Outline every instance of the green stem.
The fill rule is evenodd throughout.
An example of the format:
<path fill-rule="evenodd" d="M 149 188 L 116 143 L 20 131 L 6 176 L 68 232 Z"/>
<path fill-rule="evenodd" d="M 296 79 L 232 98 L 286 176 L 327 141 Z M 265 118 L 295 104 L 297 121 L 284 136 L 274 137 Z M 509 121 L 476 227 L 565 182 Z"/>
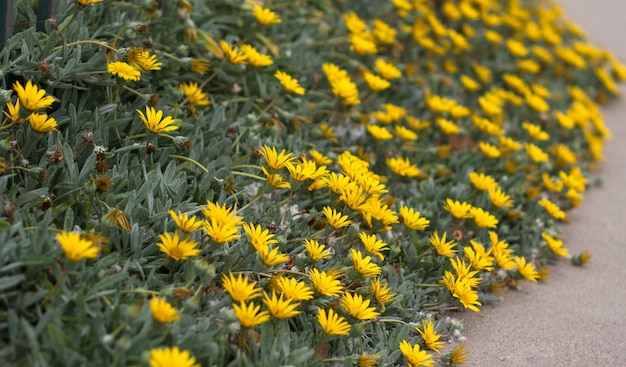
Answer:
<path fill-rule="evenodd" d="M 208 173 L 209 171 L 208 169 L 204 167 L 204 166 L 195 160 L 191 158 L 179 155 L 171 155 L 168 157 L 173 158 L 179 159 L 193 164 L 200 168 L 204 173 Z"/>
<path fill-rule="evenodd" d="M 78 41 L 55 47 L 53 51 L 57 51 L 65 47 L 69 47 L 82 44 L 92 44 L 100 46 L 106 48 L 111 51 L 116 52 L 118 50 L 103 42 L 92 40 L 80 40 L 82 41 Z"/>
<path fill-rule="evenodd" d="M 65 266 L 61 275 L 54 286 L 51 290 L 42 301 L 41 305 L 44 306 L 54 295 L 57 292 L 66 276 L 68 271 L 66 267 Z"/>
<path fill-rule="evenodd" d="M 263 181 L 266 181 L 266 178 L 262 177 L 252 174 L 244 172 L 236 171 L 231 171 L 231 174 L 241 176 L 243 176 L 256 179 Z"/>

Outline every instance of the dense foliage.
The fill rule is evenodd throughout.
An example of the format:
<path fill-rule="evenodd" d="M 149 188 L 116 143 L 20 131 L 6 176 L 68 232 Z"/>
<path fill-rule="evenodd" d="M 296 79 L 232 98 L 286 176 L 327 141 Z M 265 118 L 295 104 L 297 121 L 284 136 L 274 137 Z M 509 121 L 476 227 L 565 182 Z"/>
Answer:
<path fill-rule="evenodd" d="M 0 131 L 0 192 L 4 203 L 0 223 L 0 363 L 27 366 L 130 365 L 172 366 L 391 365 L 432 366 L 436 363 L 462 364 L 468 359 L 462 341 L 462 321 L 446 316 L 449 310 L 477 311 L 519 281 L 545 281 L 548 265 L 562 255 L 578 265 L 588 261 L 589 253 L 569 254 L 555 224 L 567 220 L 565 210 L 579 205 L 609 133 L 597 105 L 618 93 L 614 80 L 626 78 L 626 70 L 611 54 L 588 43 L 583 32 L 552 1 L 495 0 L 289 1 L 197 0 L 165 1 L 59 0 L 58 18 L 46 21 L 47 32 L 35 32 L 36 8 L 32 1 L 16 1 L 13 14 L 16 31 L 0 52 L 0 105 L 5 113 Z"/>

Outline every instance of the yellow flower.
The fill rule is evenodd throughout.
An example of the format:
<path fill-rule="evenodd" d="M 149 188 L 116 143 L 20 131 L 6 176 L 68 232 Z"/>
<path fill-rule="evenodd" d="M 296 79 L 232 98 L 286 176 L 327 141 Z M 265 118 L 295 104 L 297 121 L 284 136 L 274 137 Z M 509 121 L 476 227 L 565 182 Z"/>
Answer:
<path fill-rule="evenodd" d="M 14 104 L 11 102 L 7 103 L 7 107 L 8 111 L 3 111 L 5 115 L 11 122 L 16 123 L 21 123 L 25 120 L 24 119 L 20 117 L 20 103 L 19 98 Z"/>
<path fill-rule="evenodd" d="M 357 86 L 348 75 L 346 71 L 331 63 L 324 63 L 322 67 L 328 81 L 331 86 L 334 95 L 342 98 L 344 105 L 356 105 L 360 103 Z"/>
<path fill-rule="evenodd" d="M 383 257 L 382 251 L 389 250 L 389 248 L 386 243 L 381 240 L 377 239 L 375 234 L 369 235 L 364 232 L 360 232 L 359 236 L 367 252 L 373 255 L 378 256 L 381 261 L 384 260 L 384 255 Z"/>
<path fill-rule="evenodd" d="M 453 293 L 453 296 L 458 299 L 464 307 L 471 310 L 475 312 L 479 312 L 478 306 L 482 305 L 478 300 L 478 294 L 468 283 L 467 279 L 458 281 L 454 284 L 455 290 Z"/>
<path fill-rule="evenodd" d="M 233 208 L 227 208 L 225 203 L 221 207 L 219 204 L 207 201 L 207 207 L 201 207 L 203 213 L 207 219 L 204 224 L 204 230 L 211 238 L 216 243 L 223 243 L 233 241 L 239 239 L 240 237 L 237 233 L 240 227 L 243 218 L 235 215 L 236 213 Z"/>
<path fill-rule="evenodd" d="M 176 224 L 178 228 L 184 232 L 189 233 L 194 232 L 200 229 L 203 223 L 201 220 L 197 220 L 197 216 L 192 216 L 190 217 L 187 213 L 175 212 L 173 210 L 169 210 L 170 215 Z"/>
<path fill-rule="evenodd" d="M 277 71 L 274 75 L 280 82 L 283 88 L 289 92 L 291 92 L 302 95 L 305 94 L 305 89 L 299 85 L 298 79 L 293 78 L 289 75 L 282 71 Z"/>
<path fill-rule="evenodd" d="M 434 362 L 431 357 L 426 351 L 420 350 L 419 344 L 415 344 L 413 347 L 407 340 L 402 340 L 399 345 L 399 347 L 403 355 L 406 357 L 409 367 L 434 367 Z"/>
<path fill-rule="evenodd" d="M 141 77 L 141 71 L 133 66 L 125 62 L 113 62 L 108 64 L 107 69 L 108 72 L 113 75 L 126 80 L 139 81 Z"/>
<path fill-rule="evenodd" d="M 91 241 L 83 239 L 81 237 L 78 233 L 72 232 L 61 232 L 57 234 L 56 238 L 68 259 L 73 262 L 77 262 L 83 259 L 91 258 L 95 258 L 99 252 L 99 248 Z"/>
<path fill-rule="evenodd" d="M 351 326 L 344 318 L 339 316 L 330 308 L 327 313 L 325 310 L 320 308 L 318 311 L 317 319 L 323 331 L 327 334 L 332 336 L 337 335 L 348 335 L 350 332 Z"/>
<path fill-rule="evenodd" d="M 50 117 L 46 114 L 32 113 L 29 117 L 29 122 L 32 129 L 40 133 L 45 133 L 50 132 L 55 130 L 58 125 L 56 120 L 52 117 Z"/>
<path fill-rule="evenodd" d="M 430 244 L 435 248 L 437 254 L 441 256 L 451 257 L 459 251 L 453 248 L 457 244 L 453 241 L 446 242 L 447 233 L 444 231 L 442 236 L 440 238 L 436 230 L 431 236 L 429 240 Z"/>
<path fill-rule="evenodd" d="M 542 129 L 539 125 L 528 123 L 530 122 L 523 122 L 522 124 L 522 128 L 529 134 L 532 139 L 539 140 L 543 140 L 541 141 L 547 140 L 550 138 L 549 134 L 543 130 Z"/>
<path fill-rule="evenodd" d="M 556 204 L 552 202 L 548 199 L 542 199 L 537 203 L 541 206 L 545 208 L 549 215 L 556 219 L 560 219 L 562 220 L 566 218 L 565 214 Z"/>
<path fill-rule="evenodd" d="M 271 298 L 267 293 L 264 296 L 263 302 L 268 308 L 271 315 L 278 319 L 282 319 L 294 317 L 301 312 L 296 310 L 300 304 L 298 302 L 292 303 L 292 300 L 288 299 L 284 299 L 282 294 L 277 298 L 275 292 L 272 292 Z"/>
<path fill-rule="evenodd" d="M 330 158 L 324 155 L 320 152 L 316 150 L 310 150 L 309 153 L 317 165 L 321 165 L 319 166 L 325 165 L 332 164 L 333 160 Z"/>
<path fill-rule="evenodd" d="M 542 98 L 539 96 L 535 94 L 530 93 L 526 93 L 525 98 L 527 105 L 537 112 L 545 112 L 549 111 L 550 107 L 548 103 Z"/>
<path fill-rule="evenodd" d="M 321 177 L 325 175 L 328 170 L 325 166 L 317 167 L 315 161 L 306 159 L 301 160 L 303 161 L 287 166 L 287 167 L 293 179 L 300 182 L 304 181 L 308 179 L 312 180 L 316 180 Z"/>
<path fill-rule="evenodd" d="M 252 302 L 248 304 L 244 302 L 240 302 L 240 305 L 232 304 L 236 315 L 239 320 L 240 324 L 244 327 L 248 328 L 252 328 L 261 324 L 265 322 L 269 321 L 270 317 L 269 312 L 265 311 L 259 312 L 261 308 L 261 305 L 256 305 Z"/>
<path fill-rule="evenodd" d="M 256 5 L 253 9 L 253 14 L 259 24 L 263 26 L 266 26 L 274 24 L 280 24 L 282 21 L 278 15 L 274 12 L 269 9 Z"/>
<path fill-rule="evenodd" d="M 297 301 L 302 300 L 309 300 L 313 298 L 313 292 L 309 286 L 302 282 L 298 282 L 296 279 L 292 278 L 284 277 L 280 277 L 277 282 L 277 287 L 280 292 L 289 300 Z"/>
<path fill-rule="evenodd" d="M 266 247 L 261 247 L 256 249 L 260 259 L 267 266 L 272 267 L 286 262 L 289 260 L 289 256 L 287 254 L 283 254 L 279 253 L 279 248 L 277 247 L 272 249 L 268 246 Z"/>
<path fill-rule="evenodd" d="M 395 157 L 386 159 L 386 164 L 391 170 L 393 172 L 401 176 L 408 177 L 417 177 L 421 175 L 422 171 L 415 165 L 410 162 L 408 158 L 398 157 L 398 158 Z"/>
<path fill-rule="evenodd" d="M 262 67 L 269 66 L 273 64 L 272 58 L 268 55 L 262 54 L 257 51 L 254 47 L 248 44 L 241 45 L 241 50 L 246 57 L 248 64 L 254 67 Z"/>
<path fill-rule="evenodd" d="M 442 361 L 451 365 L 460 365 L 465 364 L 468 360 L 468 356 L 469 352 L 465 347 L 465 343 L 462 343 L 452 351 L 442 356 L 441 359 Z"/>
<path fill-rule="evenodd" d="M 499 208 L 505 208 L 513 206 L 513 202 L 510 197 L 510 196 L 503 192 L 500 188 L 496 186 L 497 187 L 492 187 L 488 189 L 488 193 L 491 201 L 493 205 Z"/>
<path fill-rule="evenodd" d="M 513 260 L 520 275 L 525 278 L 533 282 L 537 282 L 539 275 L 535 267 L 531 263 L 527 263 L 524 257 L 515 256 Z"/>
<path fill-rule="evenodd" d="M 369 72 L 365 72 L 363 76 L 370 90 L 375 91 L 380 91 L 389 88 L 391 84 L 386 80 L 374 74 Z"/>
<path fill-rule="evenodd" d="M 388 62 L 382 59 L 375 59 L 375 65 L 378 71 L 382 77 L 388 80 L 396 79 L 402 77 L 402 73 L 392 62 Z"/>
<path fill-rule="evenodd" d="M 515 264 L 511 255 L 514 251 L 508 248 L 508 243 L 503 240 L 499 240 L 496 232 L 490 231 L 489 235 L 492 245 L 491 252 L 493 255 L 497 265 L 501 268 L 506 270 L 510 270 L 514 268 Z"/>
<path fill-rule="evenodd" d="M 553 180 L 551 176 L 547 173 L 545 172 L 543 173 L 542 174 L 542 181 L 545 188 L 550 191 L 559 192 L 562 190 L 563 186 L 563 182 L 557 180 Z"/>
<path fill-rule="evenodd" d="M 153 107 L 147 106 L 145 115 L 141 110 L 136 110 L 140 118 L 144 123 L 147 129 L 151 132 L 155 134 L 177 130 L 179 127 L 174 125 L 175 121 L 171 116 L 167 116 L 163 119 L 163 111 L 161 110 L 156 111 Z"/>
<path fill-rule="evenodd" d="M 467 218 L 471 218 L 470 210 L 473 206 L 470 204 L 465 202 L 455 201 L 449 198 L 447 198 L 445 203 L 443 209 L 451 213 L 455 218 L 462 219 Z"/>
<path fill-rule="evenodd" d="M 562 240 L 558 240 L 553 237 L 548 233 L 546 232 L 542 232 L 542 237 L 546 242 L 549 248 L 555 255 L 567 257 L 569 256 L 569 251 L 565 248 Z"/>
<path fill-rule="evenodd" d="M 499 186 L 492 176 L 486 175 L 482 173 L 471 172 L 468 174 L 470 181 L 477 190 L 482 191 L 488 190 L 493 187 Z"/>
<path fill-rule="evenodd" d="M 503 154 L 507 154 L 512 152 L 517 151 L 522 149 L 522 145 L 519 143 L 508 137 L 502 136 L 499 139 L 499 145 L 500 149 Z"/>
<path fill-rule="evenodd" d="M 357 362 L 357 367 L 373 367 L 377 366 L 380 362 L 380 356 L 373 354 L 371 355 L 359 355 Z"/>
<path fill-rule="evenodd" d="M 188 241 L 184 238 L 180 239 L 177 231 L 173 237 L 169 233 L 159 234 L 161 242 L 157 243 L 157 247 L 164 253 L 174 260 L 184 260 L 190 257 L 200 255 L 201 250 L 194 247 L 199 243 L 195 241 Z"/>
<path fill-rule="evenodd" d="M 379 141 L 389 140 L 393 139 L 393 134 L 386 128 L 381 126 L 375 125 L 367 125 L 366 128 L 368 131 L 374 138 L 375 139 Z"/>
<path fill-rule="evenodd" d="M 475 91 L 480 89 L 481 87 L 480 83 L 468 76 L 464 75 L 460 76 L 460 80 L 462 84 L 467 91 Z"/>
<path fill-rule="evenodd" d="M 309 270 L 309 275 L 312 283 L 315 289 L 319 294 L 332 297 L 337 296 L 341 294 L 343 290 L 343 286 L 339 280 L 323 271 L 321 273 L 318 269 L 314 268 Z"/>
<path fill-rule="evenodd" d="M 505 42 L 508 49 L 511 54 L 512 55 L 516 57 L 526 57 L 528 54 L 528 50 L 523 43 L 514 39 L 507 39 L 507 41 Z"/>
<path fill-rule="evenodd" d="M 421 336 L 424 342 L 425 346 L 432 350 L 438 354 L 441 354 L 440 350 L 444 347 L 444 342 L 440 341 L 441 335 L 436 332 L 432 319 L 427 320 L 421 319 L 422 328 L 415 328 Z"/>
<path fill-rule="evenodd" d="M 458 134 L 460 131 L 460 127 L 451 121 L 442 118 L 438 118 L 437 123 L 440 129 L 443 133 L 447 135 L 451 135 Z"/>
<path fill-rule="evenodd" d="M 361 33 L 366 31 L 367 27 L 366 23 L 360 18 L 359 18 L 357 14 L 353 12 L 348 12 L 348 13 L 341 15 L 346 25 L 346 27 L 350 33 Z"/>
<path fill-rule="evenodd" d="M 181 350 L 176 346 L 171 348 L 151 349 L 149 360 L 150 367 L 164 367 L 168 366 L 185 367 L 200 367 L 201 365 L 196 363 L 196 359 L 190 355 L 190 352 L 186 350 Z"/>
<path fill-rule="evenodd" d="M 228 61 L 232 64 L 242 64 L 246 63 L 247 59 L 246 55 L 242 52 L 235 46 L 235 47 L 230 46 L 226 41 L 220 39 L 219 43 L 220 47 L 224 53 Z"/>
<path fill-rule="evenodd" d="M 279 154 L 275 147 L 271 147 L 264 145 L 259 151 L 259 153 L 265 160 L 267 164 L 271 169 L 278 170 L 285 167 L 292 165 L 295 158 L 292 153 L 288 153 L 283 149 Z"/>
<path fill-rule="evenodd" d="M 376 312 L 374 307 L 369 307 L 370 303 L 369 299 L 363 300 L 362 295 L 356 294 L 352 295 L 352 294 L 346 292 L 340 303 L 340 304 L 350 315 L 356 319 L 361 320 L 369 320 L 379 316 L 380 312 Z"/>
<path fill-rule="evenodd" d="M 55 100 L 55 98 L 51 96 L 45 96 L 45 90 L 41 89 L 41 90 L 34 84 L 30 80 L 26 82 L 26 87 L 23 87 L 19 81 L 14 82 L 13 88 L 17 94 L 19 101 L 24 108 L 30 111 L 34 111 L 43 108 L 49 108 Z"/>
<path fill-rule="evenodd" d="M 77 2 L 78 3 L 83 6 L 89 6 L 87 5 L 98 3 L 104 1 L 102 0 L 76 0 Z"/>
<path fill-rule="evenodd" d="M 479 143 L 479 147 L 480 149 L 486 157 L 494 159 L 498 158 L 501 156 L 501 152 L 499 150 L 496 146 L 486 142 L 480 141 Z"/>
<path fill-rule="evenodd" d="M 472 207 L 469 211 L 474 220 L 475 224 L 480 228 L 496 228 L 499 220 L 488 212 L 483 210 L 482 208 Z"/>
<path fill-rule="evenodd" d="M 128 63 L 137 69 L 141 72 L 145 72 L 155 70 L 161 70 L 162 63 L 157 60 L 156 55 L 150 55 L 148 51 L 138 47 L 133 47 L 128 51 L 127 55 L 127 59 Z"/>
<path fill-rule="evenodd" d="M 328 206 L 323 208 L 323 212 L 327 220 L 329 225 L 336 229 L 349 226 L 351 224 L 351 220 L 349 220 L 347 215 L 341 215 L 343 214 Z"/>
<path fill-rule="evenodd" d="M 492 73 L 490 68 L 476 64 L 472 64 L 472 67 L 475 73 L 479 80 L 483 83 L 487 83 L 491 82 L 492 78 Z"/>
<path fill-rule="evenodd" d="M 431 123 L 427 121 L 420 121 L 420 120 L 410 116 L 407 116 L 406 119 L 407 123 L 408 123 L 410 128 L 414 130 L 419 131 L 423 130 L 431 126 Z"/>
<path fill-rule="evenodd" d="M 194 72 L 203 75 L 207 73 L 209 71 L 210 67 L 210 63 L 209 59 L 203 58 L 196 58 L 198 59 L 193 59 L 190 63 L 190 70 Z"/>
<path fill-rule="evenodd" d="M 540 148 L 534 144 L 530 143 L 526 143 L 525 145 L 525 149 L 527 154 L 532 161 L 536 163 L 543 162 L 547 162 L 549 158 L 548 154 L 547 154 Z"/>
<path fill-rule="evenodd" d="M 319 261 L 323 259 L 328 258 L 332 256 L 331 252 L 325 248 L 325 246 L 320 244 L 316 241 L 312 239 L 304 239 L 304 245 L 311 260 L 315 262 Z"/>
<path fill-rule="evenodd" d="M 424 230 L 429 226 L 430 222 L 429 220 L 423 217 L 420 217 L 420 212 L 418 212 L 413 209 L 406 206 L 399 207 L 399 214 L 400 220 L 404 226 L 411 230 Z"/>
<path fill-rule="evenodd" d="M 376 300 L 380 305 L 384 305 L 384 304 L 394 300 L 396 294 L 390 292 L 391 288 L 385 283 L 381 283 L 381 278 L 375 278 L 370 284 L 369 290 Z"/>
<path fill-rule="evenodd" d="M 192 82 L 186 83 L 184 82 L 179 85 L 183 90 L 184 95 L 188 100 L 191 105 L 196 106 L 206 106 L 211 103 L 209 97 L 206 93 L 201 90 L 196 82 Z"/>
<path fill-rule="evenodd" d="M 175 308 L 168 302 L 165 299 L 157 297 L 153 297 L 149 303 L 149 307 L 153 316 L 156 321 L 163 324 L 179 320 L 180 316 Z"/>
<path fill-rule="evenodd" d="M 382 270 L 379 266 L 371 261 L 371 257 L 367 256 L 363 257 L 362 253 L 359 251 L 351 248 L 350 251 L 353 262 L 353 266 L 358 273 L 365 278 L 372 277 L 380 274 Z"/>
<path fill-rule="evenodd" d="M 414 132 L 407 128 L 396 124 L 395 129 L 396 135 L 402 139 L 402 140 L 409 141 L 414 141 L 418 139 L 418 135 Z"/>
<path fill-rule="evenodd" d="M 374 54 L 378 52 L 378 49 L 375 42 L 373 34 L 369 32 L 364 32 L 362 33 L 352 33 L 348 35 L 348 37 L 350 44 L 350 49 L 356 52 L 357 54 L 362 55 Z"/>
<path fill-rule="evenodd" d="M 254 248 L 258 250 L 262 248 L 267 248 L 273 244 L 277 244 L 278 242 L 274 237 L 275 235 L 270 233 L 268 229 L 264 229 L 259 225 L 254 225 L 254 223 L 244 223 L 243 228 L 246 233 L 251 244 Z"/>
<path fill-rule="evenodd" d="M 395 39 L 397 31 L 386 23 L 378 19 L 374 19 L 374 26 L 373 33 L 375 37 L 381 44 L 388 45 L 392 45 L 395 43 L 396 39 Z"/>
<path fill-rule="evenodd" d="M 502 37 L 498 32 L 490 30 L 485 30 L 484 35 L 487 40 L 490 44 L 498 44 L 502 41 Z"/>
<path fill-rule="evenodd" d="M 240 272 L 237 278 L 230 271 L 229 274 L 222 274 L 222 284 L 224 288 L 228 293 L 233 301 L 234 302 L 243 302 L 251 300 L 260 296 L 261 289 L 255 287 L 257 283 L 256 281 L 250 282 L 248 276 L 244 277 Z"/>
<path fill-rule="evenodd" d="M 473 247 L 467 246 L 463 248 L 466 259 L 470 262 L 471 267 L 479 271 L 486 270 L 484 271 L 489 271 L 493 270 L 494 257 L 490 256 L 489 254 L 481 244 L 473 240 L 469 240 L 472 246 Z"/>
<path fill-rule="evenodd" d="M 273 187 L 277 189 L 290 189 L 291 187 L 290 183 L 286 181 L 282 180 L 284 179 L 279 175 L 270 173 L 265 167 L 261 166 L 261 168 L 266 177 L 266 182 Z"/>

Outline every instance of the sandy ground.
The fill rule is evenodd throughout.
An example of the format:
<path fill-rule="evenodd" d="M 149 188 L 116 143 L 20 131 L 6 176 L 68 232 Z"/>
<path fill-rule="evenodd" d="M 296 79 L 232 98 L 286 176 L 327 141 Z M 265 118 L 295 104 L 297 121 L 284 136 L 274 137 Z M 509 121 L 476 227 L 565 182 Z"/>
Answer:
<path fill-rule="evenodd" d="M 467 365 L 473 367 L 516 367 L 547 366 L 551 367 L 626 366 L 626 237 L 622 231 L 626 231 L 626 189 L 626 102 L 622 99 L 604 108 L 605 119 L 614 136 L 605 149 L 606 161 L 602 164 L 603 187 L 589 189 L 582 208 L 569 213 L 572 222 L 564 227 L 565 241 L 573 254 L 589 248 L 593 254 L 592 263 L 583 268 L 574 267 L 564 261 L 554 268 L 548 283 L 538 284 L 525 283 L 520 291 L 508 291 L 501 305 L 487 306 L 477 315 L 467 311 L 460 316 L 465 318 L 467 345 L 471 353 L 470 361 Z M 595 45 L 609 48 L 621 61 L 626 61 L 626 0 L 560 0 L 561 4 L 570 18 L 584 28 Z M 622 94 L 626 96 L 626 88 L 622 88 Z"/>

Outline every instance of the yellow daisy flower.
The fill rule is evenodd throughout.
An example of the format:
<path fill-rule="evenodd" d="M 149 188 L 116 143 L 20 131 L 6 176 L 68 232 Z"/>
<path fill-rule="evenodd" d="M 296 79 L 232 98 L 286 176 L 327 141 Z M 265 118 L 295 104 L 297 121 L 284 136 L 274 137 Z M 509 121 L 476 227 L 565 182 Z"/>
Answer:
<path fill-rule="evenodd" d="M 376 264 L 371 261 L 371 257 L 367 256 L 363 257 L 363 254 L 359 251 L 351 248 L 349 251 L 351 255 L 353 262 L 353 266 L 358 273 L 365 278 L 372 277 L 381 274 L 382 269 Z"/>
<path fill-rule="evenodd" d="M 17 94 L 19 101 L 24 108 L 30 111 L 33 111 L 44 108 L 49 108 L 55 100 L 55 98 L 51 96 L 45 96 L 45 90 L 39 88 L 29 80 L 26 84 L 25 88 L 19 81 L 14 82 L 13 89 Z"/>
<path fill-rule="evenodd" d="M 351 220 L 349 220 L 347 215 L 342 215 L 342 213 L 328 206 L 323 208 L 323 212 L 330 226 L 336 229 L 349 226 L 351 224 Z"/>
<path fill-rule="evenodd" d="M 305 93 L 305 89 L 299 85 L 298 80 L 292 77 L 285 72 L 278 70 L 274 75 L 280 82 L 282 86 L 286 91 L 291 92 L 302 95 L 306 94 Z"/>
<path fill-rule="evenodd" d="M 315 268 L 311 268 L 309 272 L 310 279 L 317 293 L 322 295 L 331 297 L 340 295 L 343 291 L 343 287 L 340 281 L 333 276 L 323 271 L 321 272 Z"/>
<path fill-rule="evenodd" d="M 423 319 L 421 320 L 422 328 L 415 328 L 422 337 L 424 342 L 425 346 L 432 350 L 438 354 L 442 354 L 440 350 L 444 347 L 444 342 L 440 341 L 441 335 L 435 331 L 435 326 L 430 318 L 427 322 Z"/>
<path fill-rule="evenodd" d="M 304 245 L 307 251 L 307 253 L 310 259 L 315 262 L 319 261 L 323 259 L 328 258 L 332 256 L 331 252 L 325 248 L 325 246 L 321 244 L 320 245 L 318 241 L 311 239 L 304 240 Z"/>
<path fill-rule="evenodd" d="M 317 319 L 323 331 L 327 334 L 332 336 L 337 335 L 348 335 L 350 332 L 351 326 L 344 318 L 339 316 L 330 308 L 327 313 L 324 309 L 319 308 L 318 312 Z"/>
<path fill-rule="evenodd" d="M 290 299 L 284 299 L 283 294 L 277 297 L 275 292 L 272 292 L 271 297 L 266 293 L 264 296 L 263 303 L 268 307 L 269 311 L 274 318 L 281 319 L 290 318 L 300 314 L 300 311 L 296 310 L 300 305 L 298 302 L 294 302 Z"/>
<path fill-rule="evenodd" d="M 107 71 L 111 74 L 118 77 L 126 80 L 139 81 L 141 77 L 141 71 L 133 66 L 125 62 L 121 62 L 112 62 L 107 65 Z"/>
<path fill-rule="evenodd" d="M 361 320 L 369 320 L 379 316 L 381 314 L 376 311 L 374 307 L 369 307 L 371 301 L 367 299 L 364 300 L 362 296 L 358 294 L 351 294 L 346 292 L 340 303 L 340 304 L 350 315 L 356 319 Z"/>
<path fill-rule="evenodd" d="M 242 273 L 238 273 L 237 279 L 230 271 L 229 274 L 222 274 L 222 284 L 224 288 L 228 293 L 233 301 L 234 302 L 243 302 L 251 300 L 260 296 L 261 289 L 255 287 L 257 283 L 256 281 L 250 281 L 247 276 L 244 277 Z"/>
<path fill-rule="evenodd" d="M 32 113 L 29 117 L 29 123 L 32 129 L 40 133 L 47 133 L 56 130 L 58 125 L 57 121 L 53 118 L 44 113 L 45 114 Z"/>
<path fill-rule="evenodd" d="M 176 346 L 171 348 L 151 349 L 149 359 L 150 367 L 162 367 L 166 366 L 189 367 L 201 367 L 201 365 L 197 363 L 195 357 L 191 356 L 190 352 L 186 350 L 181 350 Z"/>
<path fill-rule="evenodd" d="M 211 103 L 209 97 L 206 93 L 201 90 L 196 82 L 191 82 L 187 83 L 183 82 L 178 86 L 182 89 L 185 96 L 188 100 L 191 105 L 196 106 L 206 106 Z"/>
<path fill-rule="evenodd" d="M 451 257 L 459 251 L 453 248 L 457 244 L 453 241 L 446 242 L 447 233 L 444 231 L 442 236 L 440 238 L 436 230 L 431 236 L 429 240 L 430 244 L 434 247 L 437 254 L 441 256 Z"/>
<path fill-rule="evenodd" d="M 253 14 L 259 24 L 263 26 L 266 26 L 274 24 L 280 24 L 282 21 L 278 15 L 274 12 L 269 9 L 256 5 L 253 9 Z"/>
<path fill-rule="evenodd" d="M 159 234 L 161 242 L 157 243 L 157 246 L 160 250 L 171 258 L 178 261 L 187 259 L 189 257 L 197 256 L 202 251 L 194 247 L 199 243 L 195 241 L 189 241 L 186 239 L 180 239 L 177 231 L 173 237 L 169 233 Z"/>
<path fill-rule="evenodd" d="M 189 214 L 185 213 L 184 214 L 179 211 L 175 212 L 173 210 L 169 210 L 169 214 L 176 224 L 178 228 L 184 232 L 189 233 L 197 231 L 202 227 L 203 222 L 200 220 L 198 220 L 196 216 L 189 216 Z"/>
<path fill-rule="evenodd" d="M 399 345 L 399 347 L 402 353 L 406 358 L 409 366 L 412 367 L 434 367 L 434 362 L 429 354 L 425 351 L 420 349 L 419 344 L 412 345 L 406 340 L 402 340 Z"/>
<path fill-rule="evenodd" d="M 240 302 L 240 304 L 232 304 L 236 315 L 239 320 L 240 324 L 244 327 L 248 328 L 252 328 L 270 320 L 270 316 L 268 311 L 261 311 L 260 313 L 261 306 L 253 303 L 246 304 L 245 302 Z"/>
<path fill-rule="evenodd" d="M 175 121 L 171 116 L 167 116 L 163 118 L 163 110 L 156 110 L 152 107 L 146 105 L 146 111 L 145 115 L 141 110 L 136 110 L 140 118 L 144 123 L 147 129 L 151 132 L 155 134 L 177 130 L 179 127 L 174 125 Z"/>
<path fill-rule="evenodd" d="M 245 54 L 235 46 L 230 46 L 225 40 L 220 40 L 219 43 L 220 47 L 224 53 L 224 54 L 228 61 L 232 64 L 246 64 L 247 58 Z"/>
<path fill-rule="evenodd" d="M 92 258 L 96 257 L 100 249 L 92 242 L 81 238 L 80 234 L 73 232 L 61 232 L 57 234 L 56 238 L 59 244 L 62 248 L 67 258 L 73 262 L 77 262 L 83 259 Z"/>
<path fill-rule="evenodd" d="M 150 302 L 149 305 L 150 310 L 155 320 L 163 324 L 179 320 L 180 316 L 177 310 L 168 302 L 165 299 L 157 297 L 153 297 Z"/>

